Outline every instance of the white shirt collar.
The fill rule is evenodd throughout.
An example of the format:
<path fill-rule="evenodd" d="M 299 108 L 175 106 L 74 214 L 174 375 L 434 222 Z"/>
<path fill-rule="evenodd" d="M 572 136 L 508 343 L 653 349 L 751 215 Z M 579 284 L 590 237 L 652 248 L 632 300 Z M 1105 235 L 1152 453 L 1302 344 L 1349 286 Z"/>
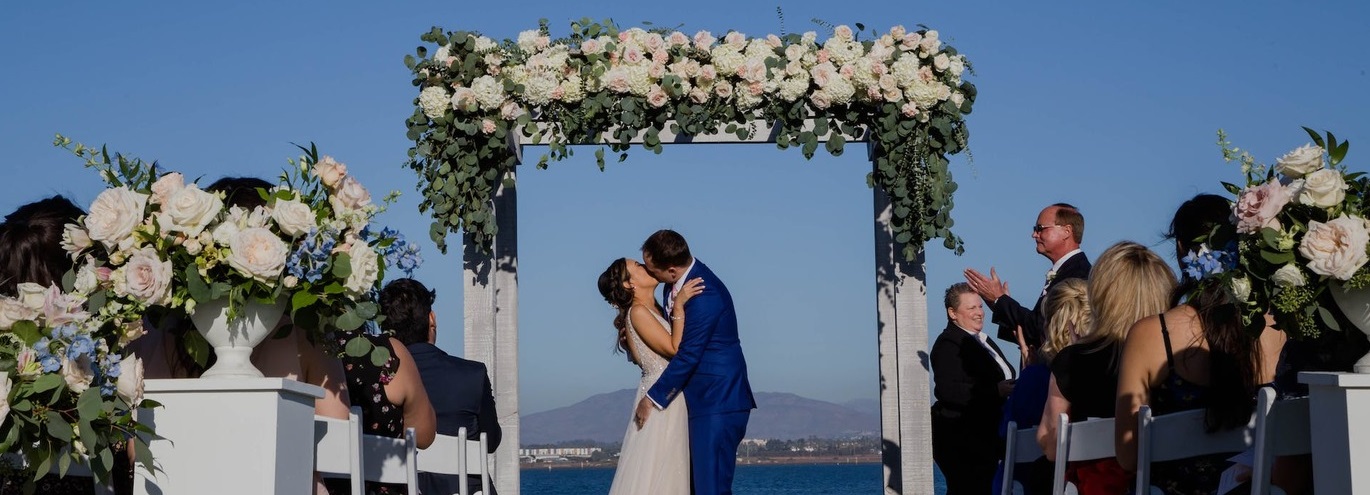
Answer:
<path fill-rule="evenodd" d="M 670 293 L 673 295 L 679 291 L 688 280 L 689 275 L 695 265 L 696 261 L 693 257 L 690 263 L 686 268 L 684 272 L 678 280 L 673 283 Z"/>

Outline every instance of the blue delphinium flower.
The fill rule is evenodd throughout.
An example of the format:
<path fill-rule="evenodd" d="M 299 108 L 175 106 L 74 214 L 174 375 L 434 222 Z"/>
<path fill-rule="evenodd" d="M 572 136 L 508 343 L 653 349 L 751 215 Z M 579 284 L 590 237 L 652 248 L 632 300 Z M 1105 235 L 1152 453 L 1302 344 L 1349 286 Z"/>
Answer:
<path fill-rule="evenodd" d="M 381 232 L 381 237 L 394 239 L 382 252 L 388 266 L 394 266 L 412 277 L 414 271 L 421 265 L 423 260 L 419 252 L 419 246 L 408 242 L 402 234 L 387 227 Z"/>
<path fill-rule="evenodd" d="M 297 249 L 288 256 L 286 265 L 287 273 L 303 281 L 313 283 L 319 281 L 329 267 L 329 259 L 337 243 L 337 233 L 330 229 L 321 231 L 316 229 L 310 231 Z"/>
<path fill-rule="evenodd" d="M 1216 275 L 1235 268 L 1237 261 L 1237 256 L 1235 250 L 1235 245 L 1230 244 L 1226 249 L 1212 252 L 1206 244 L 1202 244 L 1197 252 L 1192 251 L 1181 259 L 1181 266 L 1186 276 L 1191 279 L 1200 280 L 1210 276 Z"/>

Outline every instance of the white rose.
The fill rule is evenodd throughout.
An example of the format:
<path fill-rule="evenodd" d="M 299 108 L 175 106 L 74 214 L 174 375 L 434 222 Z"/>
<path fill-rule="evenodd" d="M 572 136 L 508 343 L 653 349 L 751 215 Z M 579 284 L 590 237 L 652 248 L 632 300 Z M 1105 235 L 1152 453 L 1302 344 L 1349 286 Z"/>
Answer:
<path fill-rule="evenodd" d="M 83 353 L 74 360 L 64 357 L 62 360 L 61 372 L 65 382 L 69 389 L 74 393 L 79 394 L 88 388 L 93 378 L 93 373 L 89 356 Z"/>
<path fill-rule="evenodd" d="M 176 172 L 170 172 L 160 177 L 151 187 L 152 196 L 150 201 L 154 204 L 161 204 L 166 202 L 171 195 L 185 186 L 183 174 Z"/>
<path fill-rule="evenodd" d="M 118 394 L 129 404 L 136 407 L 143 400 L 144 390 L 144 369 L 142 359 L 130 354 L 120 362 L 120 371 L 116 386 Z"/>
<path fill-rule="evenodd" d="M 164 305 L 170 301 L 170 287 L 173 271 L 171 262 L 161 260 L 154 248 L 146 247 L 133 252 L 124 266 L 115 271 L 114 286 L 116 293 L 127 295 L 149 305 Z"/>
<path fill-rule="evenodd" d="M 16 322 L 23 320 L 33 320 L 39 313 L 38 311 L 25 307 L 19 300 L 8 297 L 0 297 L 0 330 L 9 331 Z"/>
<path fill-rule="evenodd" d="M 334 210 L 355 210 L 371 204 L 371 199 L 366 189 L 356 180 L 351 175 L 343 178 L 334 191 L 327 197 Z"/>
<path fill-rule="evenodd" d="M 1307 144 L 1288 153 L 1276 160 L 1276 170 L 1285 176 L 1296 179 L 1323 168 L 1323 156 L 1324 150 L 1320 147 Z"/>
<path fill-rule="evenodd" d="M 218 195 L 203 191 L 197 186 L 193 184 L 181 188 L 172 193 L 161 206 L 160 212 L 157 216 L 157 222 L 164 232 L 182 232 L 188 237 L 196 237 L 222 211 L 223 203 Z"/>
<path fill-rule="evenodd" d="M 1309 222 L 1309 229 L 1298 246 L 1299 253 L 1309 260 L 1307 266 L 1315 274 L 1333 277 L 1340 280 L 1347 280 L 1370 259 L 1366 251 L 1367 245 L 1370 241 L 1370 232 L 1367 232 L 1365 219 L 1343 215 L 1325 223 L 1315 221 Z"/>
<path fill-rule="evenodd" d="M 1300 203 L 1325 208 L 1329 208 L 1341 204 L 1345 197 L 1345 193 L 1348 187 L 1339 171 L 1332 169 L 1321 169 L 1305 175 L 1300 189 L 1299 187 L 1297 196 Z"/>
<path fill-rule="evenodd" d="M 1249 296 L 1252 288 L 1249 279 L 1242 277 L 1240 278 L 1234 278 L 1232 281 L 1232 288 L 1234 295 L 1238 301 L 1244 303 L 1249 301 Z"/>
<path fill-rule="evenodd" d="M 27 308 L 36 311 L 41 311 L 46 303 L 48 288 L 38 284 L 27 282 L 17 284 L 17 299 Z"/>
<path fill-rule="evenodd" d="M 1272 279 L 1278 287 L 1298 287 L 1306 284 L 1306 280 L 1301 270 L 1294 264 L 1290 263 L 1284 265 L 1273 274 Z"/>
<path fill-rule="evenodd" d="M 68 223 L 64 225 L 61 244 L 62 248 L 71 256 L 73 260 L 79 255 L 79 253 L 92 246 L 92 242 L 87 233 L 80 225 Z"/>
<path fill-rule="evenodd" d="M 8 396 L 11 390 L 13 384 L 7 373 L 3 375 L 0 375 L 0 422 L 4 422 L 7 418 L 10 407 L 8 400 Z"/>
<path fill-rule="evenodd" d="M 312 173 L 319 178 L 326 187 L 331 188 L 336 187 L 339 182 L 347 175 L 347 169 L 346 165 L 336 161 L 330 156 L 325 156 L 312 166 Z"/>
<path fill-rule="evenodd" d="M 266 228 L 253 227 L 239 231 L 229 243 L 230 254 L 227 258 L 228 264 L 243 273 L 263 282 L 273 281 L 281 274 L 288 254 L 288 247 L 279 237 Z"/>
<path fill-rule="evenodd" d="M 283 232 L 291 237 L 295 237 L 307 233 L 316 227 L 315 215 L 309 206 L 297 200 L 277 200 L 271 214 L 273 219 Z"/>
<path fill-rule="evenodd" d="M 99 281 L 97 276 L 95 267 L 88 262 L 81 265 L 77 271 L 73 285 L 73 290 L 79 294 L 90 294 L 98 285 Z"/>
<path fill-rule="evenodd" d="M 88 235 L 90 239 L 102 242 L 108 249 L 113 249 L 131 235 L 135 227 L 142 222 L 145 207 L 148 199 L 147 195 L 137 193 L 125 187 L 105 189 L 94 201 L 85 220 Z"/>
<path fill-rule="evenodd" d="M 351 272 L 344 283 L 346 289 L 355 294 L 366 294 L 375 284 L 379 275 L 379 259 L 375 251 L 365 242 L 355 239 L 348 250 Z"/>

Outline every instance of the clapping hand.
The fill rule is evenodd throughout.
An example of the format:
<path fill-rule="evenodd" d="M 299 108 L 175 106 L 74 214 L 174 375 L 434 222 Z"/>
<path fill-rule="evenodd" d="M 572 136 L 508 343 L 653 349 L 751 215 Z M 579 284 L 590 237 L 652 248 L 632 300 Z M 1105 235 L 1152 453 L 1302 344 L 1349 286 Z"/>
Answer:
<path fill-rule="evenodd" d="M 1008 295 L 1009 291 L 1008 284 L 1000 279 L 992 266 L 988 277 L 973 269 L 967 268 L 963 273 L 965 278 L 969 286 L 988 304 L 992 304 L 1001 296 Z"/>

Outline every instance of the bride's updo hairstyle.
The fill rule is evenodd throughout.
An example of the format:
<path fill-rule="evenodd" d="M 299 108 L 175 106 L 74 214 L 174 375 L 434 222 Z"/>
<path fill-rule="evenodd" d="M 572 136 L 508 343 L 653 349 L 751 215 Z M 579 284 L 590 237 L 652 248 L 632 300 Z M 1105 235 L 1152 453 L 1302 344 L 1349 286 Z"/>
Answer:
<path fill-rule="evenodd" d="M 626 258 L 619 258 L 612 262 L 609 266 L 600 276 L 598 280 L 598 287 L 601 294 L 609 304 L 615 308 L 617 312 L 613 324 L 617 331 L 615 352 L 622 352 L 626 354 L 630 362 L 637 364 L 629 347 L 627 331 L 628 319 L 628 312 L 632 305 L 634 292 L 624 285 L 629 277 Z"/>
<path fill-rule="evenodd" d="M 64 274 L 72 268 L 73 262 L 61 245 L 65 223 L 74 223 L 84 214 L 83 210 L 61 195 L 23 205 L 5 217 L 4 223 L 0 225 L 0 294 L 14 296 L 20 283 L 35 283 L 46 286 L 60 283 Z"/>

